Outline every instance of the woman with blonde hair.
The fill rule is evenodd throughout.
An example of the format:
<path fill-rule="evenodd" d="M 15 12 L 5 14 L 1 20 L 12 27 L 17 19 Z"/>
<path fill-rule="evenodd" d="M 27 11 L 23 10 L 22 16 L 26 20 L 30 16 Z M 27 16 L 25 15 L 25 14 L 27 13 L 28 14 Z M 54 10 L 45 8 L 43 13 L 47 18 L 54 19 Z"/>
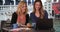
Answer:
<path fill-rule="evenodd" d="M 27 24 L 29 20 L 29 15 L 27 14 L 27 10 L 28 11 L 26 2 L 22 1 L 20 2 L 19 3 L 17 9 L 17 11 L 12 14 L 11 24 L 16 24 L 17 22 L 18 25 L 23 24 L 21 25 L 26 25 Z M 30 24 L 28 24 L 28 25 L 29 25 Z"/>

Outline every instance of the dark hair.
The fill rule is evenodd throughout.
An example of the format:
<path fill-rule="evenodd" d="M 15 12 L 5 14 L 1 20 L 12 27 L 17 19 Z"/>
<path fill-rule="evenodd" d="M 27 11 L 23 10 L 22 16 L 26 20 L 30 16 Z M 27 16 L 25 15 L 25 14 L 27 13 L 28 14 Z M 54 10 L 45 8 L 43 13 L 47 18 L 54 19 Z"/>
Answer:
<path fill-rule="evenodd" d="M 41 8 L 39 10 L 40 17 L 38 18 L 44 18 L 44 13 L 43 6 L 41 0 L 36 0 L 34 3 L 33 9 L 34 9 L 33 13 L 35 13 L 36 9 L 35 8 L 35 3 L 38 2 L 41 4 Z"/>

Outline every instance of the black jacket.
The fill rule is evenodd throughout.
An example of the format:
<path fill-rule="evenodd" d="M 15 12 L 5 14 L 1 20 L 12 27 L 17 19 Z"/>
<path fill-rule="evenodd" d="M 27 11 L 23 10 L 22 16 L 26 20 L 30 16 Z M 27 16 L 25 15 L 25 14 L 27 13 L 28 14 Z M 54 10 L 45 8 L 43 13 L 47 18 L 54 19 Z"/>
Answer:
<path fill-rule="evenodd" d="M 18 14 L 17 16 L 16 12 L 15 11 L 12 15 L 11 24 L 15 24 L 17 21 Z M 25 23 L 26 25 L 29 21 L 29 16 L 30 15 L 26 14 L 26 23 Z"/>

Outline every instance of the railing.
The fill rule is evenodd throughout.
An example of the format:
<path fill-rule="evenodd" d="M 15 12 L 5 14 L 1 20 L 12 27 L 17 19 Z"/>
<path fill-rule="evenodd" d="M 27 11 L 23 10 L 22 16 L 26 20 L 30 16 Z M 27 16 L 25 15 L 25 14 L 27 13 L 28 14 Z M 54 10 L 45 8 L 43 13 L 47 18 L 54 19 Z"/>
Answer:
<path fill-rule="evenodd" d="M 17 5 L 0 5 L 0 11 L 5 11 L 6 10 L 7 11 L 16 10 Z M 12 8 L 13 8 L 13 9 L 12 10 Z"/>
<path fill-rule="evenodd" d="M 12 13 L 16 11 L 17 5 L 0 5 L 0 20 L 4 20 L 11 19 Z"/>

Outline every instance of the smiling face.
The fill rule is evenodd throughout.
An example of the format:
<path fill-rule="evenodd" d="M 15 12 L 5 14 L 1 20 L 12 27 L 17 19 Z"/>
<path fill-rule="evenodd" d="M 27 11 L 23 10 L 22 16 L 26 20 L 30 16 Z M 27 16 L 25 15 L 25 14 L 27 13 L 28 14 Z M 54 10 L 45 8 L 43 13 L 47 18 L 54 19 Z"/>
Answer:
<path fill-rule="evenodd" d="M 40 2 L 36 2 L 35 5 L 35 9 L 38 10 L 41 8 L 41 3 Z"/>
<path fill-rule="evenodd" d="M 36 13 L 34 14 L 39 13 L 39 18 L 42 18 L 40 19 L 44 18 L 44 12 L 42 2 L 41 0 L 36 0 L 34 3 L 33 9 L 33 13 Z"/>
<path fill-rule="evenodd" d="M 27 8 L 27 5 L 25 3 L 21 8 L 21 13 L 25 13 Z"/>
<path fill-rule="evenodd" d="M 19 15 L 22 14 L 26 14 L 27 12 L 28 11 L 26 2 L 22 1 L 20 2 L 19 2 L 16 13 Z"/>

